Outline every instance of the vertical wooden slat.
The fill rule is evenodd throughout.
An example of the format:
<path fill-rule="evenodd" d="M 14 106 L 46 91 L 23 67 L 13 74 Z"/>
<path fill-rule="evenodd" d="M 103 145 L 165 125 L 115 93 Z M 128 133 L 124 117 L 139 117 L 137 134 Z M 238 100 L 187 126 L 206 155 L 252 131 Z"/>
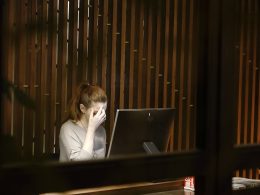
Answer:
<path fill-rule="evenodd" d="M 25 74 L 26 54 L 26 34 L 24 31 L 23 33 L 19 33 L 17 37 L 17 41 L 18 52 L 15 70 L 15 83 L 19 89 L 23 90 L 25 78 Z M 17 143 L 19 147 L 21 149 L 21 153 L 23 156 L 24 136 L 24 107 L 18 103 L 16 102 L 14 106 L 14 134 L 17 139 Z M 26 18 L 24 17 L 26 13 L 25 4 L 25 0 L 17 2 L 17 29 L 25 30 L 25 23 Z"/>
<path fill-rule="evenodd" d="M 77 47 L 77 71 L 76 82 L 77 84 L 85 80 L 83 76 L 83 26 L 84 18 L 83 20 L 84 13 L 82 13 L 83 11 L 83 5 L 82 1 L 78 0 L 78 4 L 77 2 L 78 7 L 77 11 L 78 15 L 77 20 L 77 33 L 78 38 Z"/>
<path fill-rule="evenodd" d="M 139 23 L 138 29 L 139 27 L 138 36 L 138 71 L 137 84 L 138 82 L 137 89 L 137 107 L 140 108 L 142 107 L 142 100 L 143 82 L 143 49 L 144 39 L 143 34 L 144 28 L 143 30 L 144 20 L 144 2 L 142 1 L 139 2 L 140 6 L 140 10 Z"/>
<path fill-rule="evenodd" d="M 124 106 L 125 108 L 129 108 L 129 78 L 130 60 L 130 43 L 131 25 L 131 2 L 133 1 L 126 1 L 126 27 L 125 44 L 125 79 L 124 96 Z"/>
<path fill-rule="evenodd" d="M 70 2 L 71 4 L 71 12 L 72 12 L 70 20 L 70 30 L 72 31 L 70 35 L 71 35 L 72 43 L 71 48 L 72 46 L 71 50 L 72 54 L 70 55 L 72 56 L 71 63 L 70 67 L 72 68 L 71 72 L 72 76 L 71 85 L 71 91 L 72 93 L 69 98 L 70 100 L 76 90 L 77 82 L 78 61 L 78 53 L 77 49 L 78 31 L 77 27 L 78 15 L 78 1 L 76 0 Z"/>
<path fill-rule="evenodd" d="M 46 136 L 45 138 L 46 128 L 46 103 L 48 94 L 47 91 L 47 64 L 47 51 L 46 47 L 47 39 L 47 31 L 46 33 L 47 25 L 47 4 L 46 0 L 42 0 L 40 5 L 39 6 L 40 10 L 41 8 L 40 15 L 40 21 L 42 26 L 40 34 L 40 40 L 39 42 L 41 50 L 41 57 L 40 64 L 41 70 L 40 85 L 41 95 L 40 108 L 41 106 L 40 122 L 41 126 L 39 132 L 40 130 L 40 140 L 39 144 L 41 148 L 41 152 L 45 154 L 46 147 L 45 142 Z"/>
<path fill-rule="evenodd" d="M 103 46 L 103 42 L 102 44 L 103 38 L 103 16 L 104 0 L 99 0 L 98 3 L 97 21 L 97 49 L 96 47 L 97 55 L 97 84 L 102 87 L 102 59 L 103 53 L 102 55 Z"/>
<path fill-rule="evenodd" d="M 167 96 L 168 88 L 168 70 L 169 52 L 169 22 L 170 8 L 170 4 L 169 0 L 166 0 L 165 13 L 165 27 L 164 50 L 164 68 L 163 79 L 164 77 L 163 84 L 163 107 L 167 107 L 167 100 L 168 94 Z"/>
<path fill-rule="evenodd" d="M 30 33 L 33 32 L 28 29 L 28 31 L 26 27 L 28 27 L 30 23 L 30 12 L 29 10 L 30 8 L 28 0 L 24 1 L 24 11 L 25 29 L 24 31 L 25 43 L 24 47 L 25 51 L 25 62 L 23 70 L 24 72 L 24 79 L 23 84 L 24 92 L 28 95 L 29 95 L 30 81 L 30 72 L 29 67 L 30 69 L 29 63 L 30 63 L 29 59 L 30 53 L 30 37 L 31 39 Z M 32 121 L 30 116 L 31 112 L 32 111 L 25 107 L 23 109 L 24 116 L 23 119 L 24 119 L 23 124 L 23 151 L 25 157 L 27 158 L 31 158 L 32 156 L 32 128 L 30 124 Z"/>
<path fill-rule="evenodd" d="M 192 90 L 191 86 L 192 78 L 192 67 L 194 62 L 193 61 L 193 20 L 194 16 L 193 12 L 194 8 L 194 0 L 190 0 L 189 21 L 189 38 L 188 40 L 189 44 L 188 49 L 189 47 L 188 54 L 188 73 L 187 80 L 188 78 L 187 85 L 187 105 L 186 110 L 187 116 L 186 121 L 186 149 L 187 151 L 190 147 L 191 123 L 191 114 L 192 110 L 191 101 Z"/>
<path fill-rule="evenodd" d="M 146 108 L 149 108 L 151 105 L 151 86 L 151 69 L 153 65 L 152 62 L 152 41 L 153 35 L 152 31 L 153 27 L 152 29 L 153 20 L 152 22 L 153 16 L 152 7 L 152 3 L 149 3 L 148 14 L 148 22 L 147 43 L 147 69 L 146 90 Z"/>
<path fill-rule="evenodd" d="M 67 36 L 68 32 L 68 21 L 67 23 L 68 17 L 68 0 L 61 0 L 63 1 L 62 6 L 60 11 L 63 12 L 62 16 L 62 29 L 60 29 L 62 33 L 62 41 L 61 60 L 61 92 L 60 90 L 61 96 L 61 119 L 64 120 L 65 118 L 66 113 L 67 109 L 67 75 L 68 59 L 67 61 L 68 55 L 68 40 Z"/>
<path fill-rule="evenodd" d="M 105 91 L 107 90 L 106 86 L 107 84 L 106 80 L 107 76 L 107 72 L 108 52 L 108 18 L 108 0 L 104 0 L 103 5 L 103 29 L 102 44 L 102 79 L 101 83 L 102 82 L 101 86 L 104 90 Z"/>
<path fill-rule="evenodd" d="M 92 83 L 93 83 L 93 50 L 93 46 L 94 38 L 93 40 L 94 30 L 94 11 L 94 1 L 92 0 L 90 0 L 88 6 L 88 21 L 89 27 L 88 25 L 88 30 L 87 34 L 88 38 L 87 51 L 88 49 L 88 64 L 87 71 L 88 75 L 87 76 L 87 80 Z"/>
<path fill-rule="evenodd" d="M 15 32 L 16 30 L 15 37 L 15 57 L 13 75 L 13 82 L 16 88 L 20 84 L 18 83 L 19 75 L 19 66 L 17 65 L 20 59 L 19 56 L 19 50 L 20 52 L 19 44 L 20 46 L 19 42 L 21 34 L 19 36 L 18 32 L 19 30 L 17 29 L 21 28 L 20 19 L 21 6 L 21 2 L 16 2 L 15 4 L 16 9 L 15 20 Z M 19 148 L 19 149 L 21 153 L 21 148 L 20 131 L 17 130 L 20 129 L 21 129 L 21 123 L 20 121 L 22 117 L 21 116 L 22 109 L 18 102 L 14 99 L 13 110 L 13 135 L 16 140 L 16 143 Z M 18 119 L 17 117 L 17 114 L 15 113 L 20 113 L 21 115 Z"/>
<path fill-rule="evenodd" d="M 241 31 L 241 9 L 241 0 L 240 0 L 236 2 L 235 7 L 236 12 L 236 17 L 237 19 L 235 24 L 236 26 L 236 32 L 237 32 L 235 36 L 236 36 L 235 49 L 235 60 L 234 62 L 237 66 L 237 84 L 236 82 L 237 96 L 236 102 L 237 104 L 236 108 L 237 110 L 237 116 L 236 114 L 237 120 L 235 136 L 235 144 L 238 144 L 238 139 L 240 139 L 240 133 L 238 129 L 239 125 L 241 129 L 241 124 L 238 123 L 240 123 L 238 120 L 238 112 L 240 108 L 241 111 L 241 107 L 239 108 L 239 98 L 238 94 L 240 89 L 239 88 L 239 84 L 240 80 L 239 75 L 241 74 L 240 69 L 240 50 L 239 45 L 240 47 Z M 234 171 L 234 175 L 238 177 L 239 175 L 239 170 Z"/>
<path fill-rule="evenodd" d="M 80 3 L 80 9 L 79 26 L 80 24 L 79 31 L 79 67 L 81 67 L 82 73 L 81 71 L 81 76 L 82 80 L 86 80 L 87 79 L 87 75 L 88 57 L 88 50 L 87 46 L 88 42 L 88 3 L 87 1 L 83 1 L 81 0 Z"/>
<path fill-rule="evenodd" d="M 244 119 L 244 125 L 243 129 L 244 133 L 243 142 L 245 144 L 247 144 L 248 136 L 248 113 L 249 107 L 248 103 L 249 97 L 249 70 L 250 72 L 249 68 L 250 64 L 249 65 L 250 41 L 250 31 L 249 33 L 250 25 L 250 18 L 251 17 L 247 16 L 247 26 L 246 31 L 247 29 L 246 44 L 246 57 L 245 80 L 245 101 L 244 114 L 245 112 Z M 248 0 L 248 10 L 247 14 L 249 14 L 251 7 L 251 0 Z"/>
<path fill-rule="evenodd" d="M 39 40 L 41 29 L 41 25 L 40 10 L 41 8 L 39 7 L 40 3 L 40 1 L 38 0 L 39 1 L 35 1 L 35 8 L 34 13 L 36 22 L 35 39 L 35 54 L 36 60 L 35 64 L 36 64 L 39 66 L 35 66 L 35 85 L 34 83 L 35 90 L 35 96 L 37 101 L 36 106 L 35 119 L 35 127 L 33 132 L 34 138 L 34 149 L 33 147 L 34 156 L 35 156 L 39 155 L 41 150 L 40 145 L 40 131 L 41 125 L 40 120 L 41 114 L 36 114 L 37 113 L 41 113 L 41 107 L 40 103 L 41 99 L 40 87 L 40 80 L 41 78 L 40 73 L 41 75 L 40 66 L 40 62 L 41 52 Z"/>
<path fill-rule="evenodd" d="M 129 74 L 129 108 L 131 108 L 133 107 L 134 89 L 134 61 L 135 55 L 134 51 L 135 47 L 135 20 L 136 6 L 136 2 L 137 1 L 133 0 L 131 2 L 131 24 L 130 42 L 130 57 Z"/>
<path fill-rule="evenodd" d="M 193 64 L 192 71 L 192 80 L 191 84 L 192 92 L 191 96 L 192 104 L 190 104 L 191 110 L 192 110 L 191 117 L 191 128 L 190 126 L 191 131 L 190 148 L 192 149 L 196 148 L 196 144 L 197 120 L 197 107 L 198 87 L 198 71 L 199 64 L 198 66 L 199 51 L 195 48 L 197 48 L 199 44 L 199 40 L 198 36 L 199 32 L 199 11 L 198 9 L 199 1 L 193 1 L 194 10 L 193 11 L 193 37 L 193 45 L 192 49 L 193 53 L 192 59 Z"/>
<path fill-rule="evenodd" d="M 120 91 L 119 106 L 120 108 L 124 108 L 124 100 L 125 90 L 124 92 L 125 86 L 125 50 L 126 32 L 126 1 L 122 1 L 122 11 L 121 28 L 121 40 L 120 47 L 121 51 L 120 60 Z"/>
<path fill-rule="evenodd" d="M 25 70 L 25 75 L 26 81 L 25 79 L 25 84 L 28 88 L 28 95 L 32 98 L 34 99 L 35 94 L 35 90 L 34 86 L 35 82 L 35 72 L 36 72 L 34 64 L 35 64 L 35 34 L 33 29 L 26 29 L 25 28 L 28 45 L 27 43 L 27 55 L 26 57 L 28 60 L 27 66 Z M 33 111 L 28 109 L 25 109 L 25 114 L 24 135 L 24 153 L 27 158 L 31 158 L 33 154 L 33 133 L 34 115 Z M 31 11 L 35 9 L 35 2 L 29 1 L 25 3 L 27 3 L 26 17 L 27 19 L 27 26 L 33 26 L 35 23 L 35 15 L 33 11 Z"/>
<path fill-rule="evenodd" d="M 113 8 L 112 25 L 112 45 L 111 62 L 111 83 L 110 81 L 111 87 L 111 93 L 110 110 L 110 117 L 113 121 L 115 114 L 115 96 L 116 74 L 116 51 L 117 33 L 117 1 L 115 0 L 113 0 Z M 110 125 L 110 130 L 112 131 L 113 126 L 113 122 L 111 122 Z"/>
<path fill-rule="evenodd" d="M 148 88 L 147 83 L 150 83 L 146 80 L 148 79 L 147 77 L 148 69 L 151 70 L 150 67 L 147 66 L 148 50 L 148 14 L 150 5 L 149 1 L 143 1 L 143 7 L 142 5 L 143 13 L 143 39 L 142 64 L 143 69 L 142 72 L 142 79 L 141 102 L 142 100 L 141 108 L 145 108 L 147 103 L 146 102 L 147 97 L 146 96 L 147 86 Z"/>
<path fill-rule="evenodd" d="M 72 80 L 76 72 L 75 69 L 76 67 L 73 61 L 73 48 L 75 39 L 74 38 L 74 15 L 75 17 L 74 9 L 74 5 L 75 1 L 69 0 L 68 1 L 68 19 L 67 21 L 68 25 L 67 32 L 68 30 L 67 45 L 67 62 L 66 66 L 67 70 L 67 77 L 66 96 L 66 101 L 67 101 L 66 105 L 71 98 L 72 92 Z"/>
<path fill-rule="evenodd" d="M 173 43 L 172 56 L 172 60 L 171 67 L 172 65 L 171 82 L 171 107 L 174 108 L 175 108 L 175 104 L 176 88 L 176 74 L 177 56 L 177 45 L 178 27 L 178 0 L 174 0 L 174 8 L 173 13 L 174 11 L 173 18 Z M 171 145 L 170 151 L 173 151 L 174 134 L 175 122 L 172 125 L 171 129 L 170 127 L 170 147 Z"/>
<path fill-rule="evenodd" d="M 156 53 L 155 75 L 155 107 L 158 108 L 159 102 L 159 84 L 160 64 L 160 60 L 161 42 L 161 13 L 162 5 L 161 1 L 158 1 L 157 8 L 157 18 L 156 25 L 157 23 L 156 36 L 157 34 L 156 41 Z"/>
<path fill-rule="evenodd" d="M 30 63 L 31 69 L 30 71 L 31 75 L 30 92 L 30 96 L 34 98 L 35 98 L 35 102 L 37 105 L 38 101 L 36 101 L 37 93 L 36 89 L 37 85 L 37 73 L 36 75 L 37 69 L 35 65 L 36 63 L 37 65 L 37 51 L 38 53 L 37 46 L 37 31 L 36 29 L 32 32 L 31 43 L 31 60 L 30 58 L 31 64 Z M 32 116 L 33 122 L 32 126 L 33 130 L 32 135 L 33 140 L 32 151 L 32 155 L 35 156 L 35 151 L 36 141 L 35 143 L 36 134 L 35 132 L 37 127 L 36 122 L 37 122 L 36 117 L 37 119 L 36 114 L 37 110 L 36 108 L 36 112 L 34 112 Z M 37 2 L 35 1 L 31 1 L 32 10 L 31 11 L 31 22 L 32 24 L 37 26 L 37 21 L 36 8 Z"/>
<path fill-rule="evenodd" d="M 93 57 L 93 64 L 91 65 L 93 69 L 92 70 L 92 77 L 93 77 L 92 81 L 93 83 L 97 83 L 98 79 L 97 78 L 97 66 L 98 50 L 97 51 L 98 43 L 98 30 L 97 26 L 98 16 L 98 1 L 94 0 L 92 4 L 93 14 L 93 21 L 90 21 L 91 23 L 93 22 L 93 45 L 92 49 L 93 51 L 92 55 L 93 53 L 92 59 Z"/>
<path fill-rule="evenodd" d="M 252 48 L 251 46 L 252 54 L 252 59 L 249 59 L 250 62 L 251 60 L 252 68 L 252 94 L 251 99 L 252 97 L 251 104 L 251 119 L 250 140 L 250 144 L 251 144 L 255 143 L 254 139 L 255 135 L 255 117 L 256 111 L 255 107 L 256 91 L 256 74 L 257 70 L 256 65 L 256 53 L 257 35 L 257 26 L 255 22 L 256 21 L 255 12 L 256 12 L 254 2 L 253 3 L 253 9 L 249 12 L 251 12 L 250 16 L 252 29 L 250 36 L 251 38 L 252 36 Z"/>
<path fill-rule="evenodd" d="M 73 45 L 72 54 L 72 68 L 72 93 L 71 98 L 75 93 L 77 84 L 78 60 L 78 50 L 77 46 L 78 40 L 78 29 L 77 25 L 78 21 L 78 0 L 75 0 L 70 3 L 73 3 L 73 26 L 73 40 L 72 47 Z"/>
<path fill-rule="evenodd" d="M 46 66 L 46 75 L 44 79 L 45 85 L 45 99 L 46 97 L 45 104 L 45 126 L 44 137 L 45 153 L 49 154 L 51 150 L 50 149 L 49 144 L 50 146 L 50 139 L 49 139 L 51 131 L 50 116 L 50 114 L 52 111 L 50 106 L 51 100 L 50 96 L 51 92 L 51 86 L 49 81 L 51 80 L 51 49 L 50 38 L 52 31 L 50 18 L 51 14 L 50 8 L 49 1 L 46 1 L 46 28 L 42 31 L 46 33 Z"/>
<path fill-rule="evenodd" d="M 186 26 L 186 0 L 183 0 L 182 3 L 182 24 L 181 37 L 182 42 L 181 40 L 180 66 L 180 74 L 179 72 L 180 78 L 179 94 L 179 98 L 178 123 L 178 150 L 181 150 L 182 144 L 182 134 L 183 116 L 183 106 L 184 88 L 184 75 L 185 57 L 185 44 Z"/>
<path fill-rule="evenodd" d="M 16 35 L 15 26 L 15 9 L 16 9 L 14 0 L 9 0 L 11 1 L 7 1 L 7 10 L 6 14 L 8 14 L 7 19 L 7 24 L 6 39 L 3 40 L 6 41 L 5 47 L 6 46 L 7 47 L 6 51 L 7 53 L 8 54 L 4 56 L 7 58 L 5 62 L 6 62 L 6 68 L 5 66 L 6 71 L 3 75 L 4 79 L 5 79 L 13 83 L 14 81 L 13 72 L 15 68 L 14 66 L 15 64 L 15 57 L 14 59 L 15 53 L 15 42 L 14 40 Z M 3 103 L 4 109 L 3 117 L 4 117 L 2 121 L 3 123 L 3 132 L 8 134 L 13 135 L 13 106 L 14 104 L 13 99 L 13 95 L 10 100 L 8 100 L 4 99 Z"/>
<path fill-rule="evenodd" d="M 257 46 L 256 51 L 258 54 L 260 51 L 260 40 L 259 36 L 260 30 L 259 9 L 258 7 L 260 4 L 258 1 L 255 2 L 256 6 L 255 5 L 256 13 L 256 18 L 255 22 L 256 26 L 256 31 L 258 36 L 256 37 L 257 41 L 256 39 Z M 260 95 L 258 95 L 258 100 L 257 115 L 257 122 L 258 120 L 257 127 L 258 131 L 257 132 L 257 142 L 259 145 L 260 141 Z M 255 56 L 257 57 L 256 62 L 257 60 L 258 76 L 258 94 L 260 93 L 260 59 L 259 55 Z M 260 169 L 257 171 L 259 171 L 258 174 L 260 174 Z"/>
<path fill-rule="evenodd" d="M 66 94 L 66 80 L 67 82 L 66 75 L 66 64 L 67 44 L 67 0 L 59 0 L 59 10 L 58 15 L 59 19 L 58 21 L 59 25 L 58 26 L 58 55 L 57 76 L 57 94 L 56 98 L 57 98 L 56 102 L 57 114 L 57 120 L 56 122 L 57 126 L 56 137 L 56 141 L 54 142 L 58 143 L 59 140 L 58 137 L 61 124 L 65 117 Z"/>
<path fill-rule="evenodd" d="M 49 51 L 51 56 L 50 57 L 51 67 L 50 88 L 50 105 L 51 109 L 50 116 L 50 132 L 48 137 L 49 141 L 48 150 L 50 152 L 57 152 L 58 144 L 57 142 L 56 144 L 56 112 L 57 114 L 56 107 L 56 95 L 57 87 L 56 89 L 57 83 L 57 68 L 56 70 L 57 63 L 56 65 L 57 59 L 57 30 L 57 2 L 55 1 L 49 1 L 50 10 L 49 25 L 50 23 L 49 36 L 49 41 L 50 49 Z"/>
<path fill-rule="evenodd" d="M 171 92 L 172 90 L 171 107 L 175 107 L 175 95 L 176 85 L 175 87 L 176 79 L 176 74 L 177 56 L 177 45 L 178 27 L 178 0 L 174 0 L 174 12 L 173 29 L 173 43 L 172 66 L 172 82 L 171 80 L 172 85 L 171 85 L 172 87 Z"/>
<path fill-rule="evenodd" d="M 239 49 L 240 47 L 239 56 L 240 56 L 239 63 L 239 72 L 238 95 L 238 112 L 237 119 L 238 117 L 237 130 L 237 144 L 240 144 L 241 142 L 241 136 L 240 138 L 242 127 L 241 127 L 242 109 L 242 83 L 243 71 L 242 73 L 243 65 L 243 58 L 244 40 L 244 13 L 245 11 L 244 0 L 241 0 L 241 20 L 240 37 L 240 44 Z"/>

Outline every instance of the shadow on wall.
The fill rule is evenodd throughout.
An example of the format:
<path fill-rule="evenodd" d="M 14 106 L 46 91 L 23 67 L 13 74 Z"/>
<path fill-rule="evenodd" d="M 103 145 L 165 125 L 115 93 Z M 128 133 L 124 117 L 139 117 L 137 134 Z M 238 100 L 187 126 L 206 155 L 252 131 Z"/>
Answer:
<path fill-rule="evenodd" d="M 14 162 L 18 162 L 22 160 L 22 155 L 18 152 L 18 148 L 15 141 L 14 137 L 4 134 L 3 135 L 4 129 L 1 129 L 0 133 L 0 164 L 4 164 Z M 1 84 L 1 94 L 2 98 L 6 98 L 10 101 L 12 100 L 12 96 L 22 105 L 30 109 L 35 110 L 35 101 L 30 97 L 23 91 L 16 87 L 14 84 L 7 80 L 3 79 L 2 78 L 0 82 Z"/>

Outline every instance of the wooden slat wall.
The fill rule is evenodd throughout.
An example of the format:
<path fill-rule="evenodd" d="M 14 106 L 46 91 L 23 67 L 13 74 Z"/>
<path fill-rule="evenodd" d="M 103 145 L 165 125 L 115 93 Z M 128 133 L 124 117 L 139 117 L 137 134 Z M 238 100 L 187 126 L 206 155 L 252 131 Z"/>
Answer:
<path fill-rule="evenodd" d="M 237 2 L 236 9 L 237 19 L 238 17 L 237 25 L 236 46 L 235 44 L 236 52 L 236 60 L 238 68 L 238 79 L 237 86 L 238 84 L 237 105 L 237 131 L 236 142 L 238 145 L 245 144 L 260 144 L 260 117 L 260 86 L 259 67 L 260 63 L 259 59 L 260 47 L 259 48 L 260 43 L 259 36 L 260 32 L 259 13 L 259 7 L 260 5 L 258 0 L 241 0 Z M 236 175 L 245 177 L 254 178 L 258 178 L 259 171 L 250 169 L 248 170 L 241 170 L 236 172 Z"/>
<path fill-rule="evenodd" d="M 20 1 L 10 0 L 7 5 L 9 11 L 7 16 L 8 20 L 6 28 L 10 35 L 7 36 L 8 46 L 5 54 L 6 78 L 33 98 L 36 103 L 36 111 L 25 108 L 16 101 L 9 102 L 5 108 L 4 130 L 15 137 L 23 155 L 28 158 L 44 154 L 46 153 L 59 153 L 58 142 L 59 129 L 68 112 L 68 103 L 75 90 L 75 86 L 81 81 L 87 81 L 101 86 L 106 90 L 109 100 L 108 104 L 106 128 L 110 139 L 116 108 L 140 108 L 171 107 L 176 108 L 176 115 L 169 140 L 169 149 L 173 151 L 194 148 L 196 109 L 196 97 L 197 85 L 196 77 L 198 38 L 198 29 L 195 24 L 198 24 L 197 7 L 198 0 L 109 0 L 24 0 Z"/>

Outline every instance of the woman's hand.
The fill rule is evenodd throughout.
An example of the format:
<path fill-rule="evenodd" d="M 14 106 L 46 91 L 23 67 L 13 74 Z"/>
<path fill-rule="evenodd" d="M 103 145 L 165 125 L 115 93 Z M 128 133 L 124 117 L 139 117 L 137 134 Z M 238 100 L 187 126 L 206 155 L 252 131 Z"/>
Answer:
<path fill-rule="evenodd" d="M 105 111 L 101 106 L 96 114 L 94 114 L 94 112 L 93 107 L 91 110 L 89 119 L 88 126 L 89 129 L 93 129 L 94 132 L 106 119 L 106 115 Z"/>

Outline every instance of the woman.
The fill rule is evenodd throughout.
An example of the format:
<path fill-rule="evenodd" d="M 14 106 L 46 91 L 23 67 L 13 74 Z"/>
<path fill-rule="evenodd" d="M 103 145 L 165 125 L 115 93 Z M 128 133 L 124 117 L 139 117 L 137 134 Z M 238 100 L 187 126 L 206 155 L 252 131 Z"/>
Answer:
<path fill-rule="evenodd" d="M 107 107 L 107 98 L 106 94 L 100 87 L 91 85 L 85 83 L 81 83 L 78 88 L 70 106 L 69 118 L 61 127 L 59 138 L 60 150 L 60 161 L 68 161 L 85 160 L 92 159 L 101 158 L 105 157 L 106 147 L 106 132 L 102 124 L 106 119 L 106 115 L 105 111 Z"/>

